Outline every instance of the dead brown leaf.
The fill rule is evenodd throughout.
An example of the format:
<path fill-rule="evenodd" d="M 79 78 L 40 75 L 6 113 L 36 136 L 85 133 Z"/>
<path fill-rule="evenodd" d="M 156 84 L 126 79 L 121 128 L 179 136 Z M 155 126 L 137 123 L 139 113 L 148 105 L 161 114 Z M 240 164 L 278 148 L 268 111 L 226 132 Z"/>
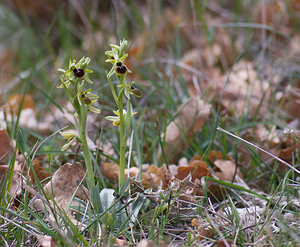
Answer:
<path fill-rule="evenodd" d="M 213 163 L 214 161 L 219 159 L 223 159 L 223 156 L 221 152 L 216 150 L 213 150 L 209 152 L 208 156 L 208 160 Z M 227 154 L 225 158 L 227 159 L 225 160 L 232 160 L 230 156 Z"/>
<path fill-rule="evenodd" d="M 256 112 L 258 107 L 261 107 L 259 112 L 260 116 L 265 115 L 269 108 L 267 104 L 270 97 L 269 82 L 260 80 L 260 79 L 255 69 L 253 64 L 249 62 L 241 60 L 240 62 L 235 65 L 231 74 L 228 81 L 227 75 L 224 75 L 219 82 L 210 89 L 211 96 L 212 95 L 217 92 L 220 96 L 224 91 L 224 94 L 221 103 L 222 105 L 228 112 L 237 117 L 243 114 L 248 114 L 252 115 Z"/>
<path fill-rule="evenodd" d="M 169 246 L 167 242 L 160 240 L 157 246 L 154 242 L 155 241 L 144 239 L 142 240 L 141 241 L 137 243 L 136 247 L 167 247 Z"/>
<path fill-rule="evenodd" d="M 221 239 L 223 240 L 218 240 L 215 246 L 216 247 L 236 247 L 236 245 L 233 240 L 227 239 Z"/>
<path fill-rule="evenodd" d="M 177 171 L 175 178 L 179 180 L 180 193 L 179 197 L 187 201 L 194 201 L 191 197 L 203 195 L 203 190 L 201 182 L 201 178 L 204 176 L 212 176 L 211 170 L 209 169 L 207 165 L 204 161 L 197 160 L 193 160 L 186 166 L 182 165 L 178 166 Z M 231 182 L 234 176 L 235 172 L 235 163 L 231 160 L 216 160 L 214 170 L 217 177 L 222 180 Z M 207 181 L 206 186 L 208 190 L 208 195 L 214 202 L 215 199 L 222 200 L 226 192 L 224 188 L 218 184 L 211 181 Z M 242 176 L 238 168 L 237 175 L 241 177 Z M 214 152 L 214 155 L 219 156 L 218 152 Z M 191 176 L 189 179 L 189 175 Z"/>
<path fill-rule="evenodd" d="M 160 167 L 160 168 L 152 165 L 151 166 L 147 166 L 147 168 L 142 170 L 141 179 L 141 184 L 146 188 L 151 188 L 155 189 L 160 188 L 166 189 L 168 186 L 171 178 L 171 174 L 169 170 L 164 166 Z M 117 164 L 109 162 L 102 162 L 100 165 L 100 170 L 102 175 L 106 178 L 112 181 L 118 181 L 119 177 L 119 167 Z M 135 167 L 131 167 L 128 172 L 127 168 L 125 171 L 125 176 L 127 177 L 129 171 L 129 177 L 132 178 L 136 178 L 139 172 L 139 168 Z"/>
<path fill-rule="evenodd" d="M 40 245 L 38 246 L 41 247 L 55 247 L 58 245 L 55 242 L 53 237 L 45 235 L 39 235 L 38 234 L 37 239 Z"/>
<path fill-rule="evenodd" d="M 199 240 L 202 240 L 204 238 L 211 238 L 215 235 L 215 231 L 213 229 L 206 221 L 201 219 L 202 220 L 196 219 L 198 218 L 193 218 L 191 222 L 191 224 L 193 227 L 197 227 L 196 235 Z"/>
<path fill-rule="evenodd" d="M 142 240 L 139 242 L 138 242 L 136 246 L 139 247 L 156 247 L 155 243 L 151 240 L 148 240 L 144 239 Z"/>
<path fill-rule="evenodd" d="M 192 178 L 192 181 L 194 181 L 197 179 L 201 180 L 202 177 L 211 175 L 211 173 L 207 165 L 204 161 L 197 160 L 193 160 L 188 166 L 184 166 L 178 167 L 177 175 L 176 173 L 175 177 L 178 179 L 182 180 L 186 178 L 190 173 Z"/>
<path fill-rule="evenodd" d="M 119 167 L 116 163 L 108 162 L 101 162 L 100 165 L 100 170 L 102 175 L 106 178 L 112 181 L 118 181 L 119 175 Z"/>
<path fill-rule="evenodd" d="M 284 149 L 280 150 L 279 154 L 279 158 L 280 158 L 288 162 L 291 162 L 295 156 L 295 152 L 298 150 L 299 153 L 300 151 L 300 141 L 297 142 L 297 143 L 291 146 Z M 285 168 L 287 167 L 285 166 L 284 166 Z"/>
<path fill-rule="evenodd" d="M 182 109 L 176 119 L 167 126 L 166 133 L 162 140 L 165 140 L 164 151 L 165 156 L 169 163 L 173 163 L 177 158 L 181 151 L 185 149 L 188 142 L 190 142 L 192 138 L 199 130 L 204 124 L 206 120 L 210 113 L 210 105 L 197 97 L 193 97 Z M 160 162 L 162 159 L 162 151 L 160 146 L 159 148 L 157 157 Z"/>
<path fill-rule="evenodd" d="M 289 1 L 275 1 L 273 2 L 267 2 L 264 4 L 259 2 L 255 8 L 253 10 L 253 18 L 256 23 L 259 23 L 270 26 L 277 29 L 281 32 L 288 31 L 286 30 L 291 31 L 287 28 L 290 26 L 290 17 L 287 11 L 287 2 Z M 266 29 L 266 34 L 270 35 L 275 33 L 267 30 Z M 280 37 L 278 34 L 278 38 Z"/>
<path fill-rule="evenodd" d="M 114 241 L 114 245 L 117 246 L 128 246 L 128 241 L 124 239 L 116 238 Z"/>
<path fill-rule="evenodd" d="M 76 225 L 82 225 L 82 222 L 79 222 L 72 213 L 73 211 L 69 208 L 70 202 L 74 205 L 78 205 L 78 203 L 74 201 L 71 202 L 73 196 L 76 190 L 76 195 L 81 198 L 85 200 L 89 197 L 89 193 L 87 189 L 82 185 L 80 183 L 84 177 L 85 173 L 84 167 L 78 162 L 74 162 L 73 164 L 67 163 L 60 167 L 53 175 L 52 179 L 44 186 L 44 190 L 47 195 L 52 198 L 61 209 L 65 211 L 69 209 L 66 213 L 72 222 Z M 50 208 L 54 204 L 52 200 L 50 200 L 50 205 L 48 202 L 41 194 L 33 202 L 33 206 L 37 209 L 41 210 L 45 213 L 45 217 L 53 227 L 57 228 L 56 220 L 51 211 Z M 28 186 L 26 186 L 30 188 L 26 188 L 29 192 L 33 190 Z M 40 194 L 37 192 L 30 192 L 34 194 Z M 81 186 L 78 188 L 79 184 Z"/>
<path fill-rule="evenodd" d="M 65 198 L 66 200 L 70 200 L 74 193 L 76 189 L 82 180 L 85 174 L 85 170 L 83 166 L 78 162 L 74 162 L 73 164 L 67 163 L 60 167 L 53 175 L 51 181 L 48 182 L 44 187 L 45 193 L 49 195 L 52 195 L 54 198 L 61 197 Z"/>
<path fill-rule="evenodd" d="M 236 164 L 231 160 L 216 160 L 214 163 L 214 164 L 218 169 L 220 171 L 216 171 L 215 173 L 218 178 L 223 181 L 229 181 L 231 182 L 234 178 L 236 168 Z M 237 170 L 236 175 L 240 177 L 242 177 L 242 175 L 238 167 Z"/>
<path fill-rule="evenodd" d="M 44 167 L 43 166 L 41 161 L 37 159 L 36 159 L 32 161 L 32 164 L 36 175 L 39 181 L 42 181 L 47 178 L 50 177 L 50 173 L 45 171 Z M 34 184 L 35 183 L 36 183 L 34 175 L 32 171 L 30 171 L 31 182 L 32 180 Z"/>
<path fill-rule="evenodd" d="M 23 95 L 12 95 L 4 106 L 3 105 L 3 110 L 8 114 L 12 113 L 14 114 L 18 114 L 19 108 L 23 98 Z M 31 95 L 25 95 L 23 103 L 23 108 L 21 109 L 34 109 L 34 101 Z"/>
<path fill-rule="evenodd" d="M 279 135 L 278 131 L 276 131 L 276 127 L 275 125 L 268 127 L 270 128 L 265 128 L 267 127 L 263 125 L 257 125 L 255 129 L 255 135 L 260 143 L 265 143 L 267 144 L 269 148 L 271 148 L 278 144 L 282 141 L 280 136 Z"/>
<path fill-rule="evenodd" d="M 284 101 L 284 109 L 288 112 L 291 119 L 300 119 L 300 113 L 299 109 L 300 105 L 300 79 L 294 86 L 288 85 L 285 90 L 285 94 L 283 99 Z"/>
<path fill-rule="evenodd" d="M 10 194 L 13 195 L 17 193 L 21 190 L 21 184 L 20 175 L 17 171 L 13 171 L 13 176 L 10 190 Z M 0 177 L 1 185 L 0 187 L 2 191 L 3 183 L 4 179 L 7 174 L 9 170 L 9 166 L 7 165 L 0 165 Z"/>
<path fill-rule="evenodd" d="M 167 169 L 165 165 L 159 168 L 153 165 L 151 166 L 149 166 L 148 171 L 150 174 L 150 175 L 155 174 L 158 178 L 159 176 L 159 184 L 156 184 L 156 186 L 162 188 L 162 189 L 166 189 L 168 187 L 171 177 L 170 171 Z"/>
<path fill-rule="evenodd" d="M 159 188 L 166 189 L 168 186 L 170 182 L 171 178 L 171 174 L 169 170 L 170 169 L 167 169 L 165 165 L 162 167 L 157 167 L 153 165 L 149 166 L 147 166 L 147 168 L 143 170 L 142 174 L 141 175 L 141 181 L 139 181 L 142 186 L 146 189 L 147 188 L 152 188 L 155 190 Z M 129 174 L 130 178 L 136 178 L 139 172 L 139 170 L 137 167 L 133 167 L 129 169 Z M 126 169 L 125 173 L 127 174 L 128 172 Z"/>
<path fill-rule="evenodd" d="M 9 156 L 11 151 L 10 138 L 6 130 L 5 129 L 1 129 L 3 130 L 0 130 L 0 164 L 4 164 L 8 162 Z"/>

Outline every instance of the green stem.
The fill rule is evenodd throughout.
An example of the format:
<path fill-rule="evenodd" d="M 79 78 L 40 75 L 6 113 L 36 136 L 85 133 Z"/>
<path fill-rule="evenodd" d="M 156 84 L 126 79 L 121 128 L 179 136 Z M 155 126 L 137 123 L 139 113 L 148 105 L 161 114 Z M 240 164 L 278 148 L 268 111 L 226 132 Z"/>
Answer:
<path fill-rule="evenodd" d="M 119 98 L 119 104 L 120 122 L 120 151 L 119 170 L 120 168 L 119 175 L 119 191 L 121 191 L 121 189 L 125 181 L 125 158 L 126 144 L 126 140 L 124 135 L 125 133 L 125 124 L 123 112 L 123 94 L 121 91 L 122 95 Z"/>
<path fill-rule="evenodd" d="M 87 174 L 90 181 L 93 186 L 94 184 L 94 177 L 92 164 L 89 150 L 87 142 L 86 133 L 86 129 L 87 111 L 87 107 L 84 105 L 83 105 L 79 108 L 81 108 L 81 113 L 80 120 L 79 118 L 80 124 L 79 133 L 82 145 L 83 152 L 86 165 L 87 169 Z"/>

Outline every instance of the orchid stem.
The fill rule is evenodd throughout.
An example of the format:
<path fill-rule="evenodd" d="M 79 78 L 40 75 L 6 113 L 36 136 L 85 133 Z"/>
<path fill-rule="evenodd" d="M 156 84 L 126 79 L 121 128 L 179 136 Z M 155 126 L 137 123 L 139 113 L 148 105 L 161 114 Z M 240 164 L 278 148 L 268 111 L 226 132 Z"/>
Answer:
<path fill-rule="evenodd" d="M 125 181 L 125 158 L 126 144 L 126 140 L 124 135 L 125 133 L 125 124 L 123 110 L 123 93 L 121 91 L 122 95 L 119 96 L 119 104 L 120 122 L 120 154 L 119 167 L 120 171 L 119 172 L 119 191 L 121 191 L 121 189 Z"/>
<path fill-rule="evenodd" d="M 83 152 L 86 165 L 87 169 L 87 176 L 93 186 L 94 184 L 94 177 L 92 164 L 89 150 L 87 142 L 86 133 L 86 129 L 87 111 L 86 106 L 82 105 L 84 106 L 81 106 L 80 126 L 80 133 L 79 133 L 82 145 Z"/>

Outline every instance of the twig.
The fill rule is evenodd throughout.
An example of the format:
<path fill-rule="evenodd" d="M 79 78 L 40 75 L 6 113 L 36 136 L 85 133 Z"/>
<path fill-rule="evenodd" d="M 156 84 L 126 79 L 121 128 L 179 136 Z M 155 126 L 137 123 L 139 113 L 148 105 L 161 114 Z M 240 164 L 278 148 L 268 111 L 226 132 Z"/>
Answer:
<path fill-rule="evenodd" d="M 240 137 L 233 134 L 218 126 L 217 129 L 218 130 L 223 132 L 241 141 L 242 141 L 247 144 L 252 146 L 269 155 L 283 164 L 287 166 L 291 169 L 300 174 L 300 171 L 298 170 L 294 167 L 285 161 L 281 159 L 273 154 L 263 149 L 258 146 L 253 144 L 248 141 L 247 141 Z"/>

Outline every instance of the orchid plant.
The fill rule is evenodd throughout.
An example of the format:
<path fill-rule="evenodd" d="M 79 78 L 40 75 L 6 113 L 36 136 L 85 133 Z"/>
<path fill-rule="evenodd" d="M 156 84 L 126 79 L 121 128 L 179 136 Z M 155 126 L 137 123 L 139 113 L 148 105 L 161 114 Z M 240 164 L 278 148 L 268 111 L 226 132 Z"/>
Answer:
<path fill-rule="evenodd" d="M 112 64 L 111 70 L 107 73 L 107 78 L 110 84 L 112 93 L 117 107 L 118 109 L 112 112 L 116 115 L 114 116 L 107 116 L 106 119 L 112 121 L 114 126 L 118 126 L 120 129 L 120 136 L 119 134 L 120 142 L 119 167 L 120 167 L 119 178 L 119 189 L 120 191 L 125 181 L 125 161 L 126 143 L 128 138 L 131 121 L 131 116 L 135 115 L 138 112 L 131 112 L 131 102 L 130 104 L 131 95 L 135 95 L 137 97 L 141 97 L 142 95 L 138 89 L 133 86 L 134 82 L 135 81 L 127 82 L 126 77 L 127 73 L 132 73 L 125 64 L 125 61 L 128 55 L 125 51 L 128 45 L 128 41 L 124 40 L 120 41 L 120 45 L 110 44 L 111 50 L 105 52 L 105 55 L 109 58 L 105 61 Z M 111 79 L 112 75 L 116 75 L 118 82 L 117 88 L 119 88 L 118 95 L 114 85 Z M 127 100 L 127 104 L 126 111 L 124 108 L 124 94 Z"/>
<path fill-rule="evenodd" d="M 82 57 L 77 64 L 75 60 L 69 62 L 69 67 L 67 70 L 61 69 L 57 69 L 63 73 L 60 77 L 60 82 L 57 86 L 57 88 L 63 88 L 68 99 L 72 104 L 75 111 L 73 115 L 76 125 L 78 131 L 70 130 L 64 131 L 60 133 L 64 138 L 68 140 L 66 144 L 62 146 L 62 151 L 67 149 L 76 141 L 80 142 L 82 146 L 85 161 L 87 169 L 87 174 L 88 178 L 92 185 L 94 185 L 94 175 L 92 163 L 89 149 L 87 141 L 87 113 L 92 112 L 100 115 L 100 109 L 96 108 L 93 104 L 98 101 L 98 96 L 91 93 L 91 88 L 84 90 L 85 82 L 92 84 L 94 83 L 89 79 L 88 74 L 94 72 L 86 67 L 90 64 L 90 58 Z"/>

